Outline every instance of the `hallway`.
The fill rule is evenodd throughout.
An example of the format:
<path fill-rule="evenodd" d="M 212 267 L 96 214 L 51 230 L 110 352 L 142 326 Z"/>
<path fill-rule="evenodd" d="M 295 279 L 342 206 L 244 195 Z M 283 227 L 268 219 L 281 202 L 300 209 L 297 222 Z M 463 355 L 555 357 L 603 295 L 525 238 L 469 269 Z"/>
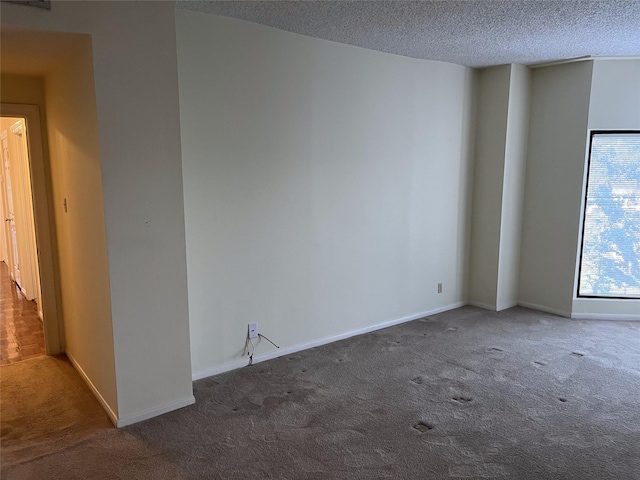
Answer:
<path fill-rule="evenodd" d="M 5 263 L 0 261 L 0 310 L 2 314 L 0 324 L 0 365 L 5 365 L 40 356 L 45 355 L 45 349 L 43 325 L 38 316 L 36 303 L 25 299 L 10 279 L 8 267 Z"/>

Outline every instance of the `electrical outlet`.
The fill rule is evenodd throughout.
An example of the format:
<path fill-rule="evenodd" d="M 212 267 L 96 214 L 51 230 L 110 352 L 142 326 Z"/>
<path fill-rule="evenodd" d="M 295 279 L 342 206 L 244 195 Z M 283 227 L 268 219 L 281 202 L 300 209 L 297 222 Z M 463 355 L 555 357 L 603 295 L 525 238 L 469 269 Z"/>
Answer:
<path fill-rule="evenodd" d="M 437 293 L 442 293 L 443 291 L 443 285 L 442 283 L 438 283 L 437 288 Z"/>
<path fill-rule="evenodd" d="M 258 327 L 257 323 L 249 323 L 248 326 L 248 336 L 251 340 L 258 337 Z"/>

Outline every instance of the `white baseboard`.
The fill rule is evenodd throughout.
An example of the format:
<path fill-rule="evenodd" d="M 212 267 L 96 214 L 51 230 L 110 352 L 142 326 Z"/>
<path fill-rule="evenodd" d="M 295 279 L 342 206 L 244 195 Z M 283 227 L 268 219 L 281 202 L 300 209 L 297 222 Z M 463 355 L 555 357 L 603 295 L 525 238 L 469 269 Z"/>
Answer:
<path fill-rule="evenodd" d="M 348 338 L 404 323 L 467 305 L 467 302 L 459 302 L 454 304 L 420 313 L 351 331 L 345 333 L 316 340 L 280 349 L 253 357 L 253 364 L 258 363 L 312 348 Z M 244 367 L 248 365 L 248 358 L 244 358 L 219 366 L 209 368 L 195 372 L 192 376 L 193 381 L 198 380 Z"/>
<path fill-rule="evenodd" d="M 497 309 L 495 305 L 491 305 L 483 302 L 471 301 L 470 301 L 466 303 L 468 305 L 492 311 L 497 311 Z"/>
<path fill-rule="evenodd" d="M 517 301 L 515 302 L 510 302 L 504 305 L 498 306 L 496 307 L 496 311 L 500 312 L 501 311 L 516 307 L 517 305 L 518 307 L 518 303 Z"/>
<path fill-rule="evenodd" d="M 118 427 L 118 418 L 115 412 L 111 408 L 98 390 L 84 371 L 80 365 L 70 352 L 65 352 L 67 357 L 70 361 L 80 376 L 88 386 L 95 397 L 104 409 L 114 425 Z"/>
<path fill-rule="evenodd" d="M 587 320 L 603 320 L 626 321 L 640 321 L 640 315 L 634 314 L 621 314 L 599 313 L 573 313 L 571 316 L 572 319 Z"/>
<path fill-rule="evenodd" d="M 137 423 L 169 412 L 195 403 L 195 397 L 192 395 L 181 400 L 160 406 L 151 408 L 135 414 L 129 417 L 119 418 L 105 400 L 74 357 L 68 351 L 65 352 L 71 363 L 88 386 L 109 417 L 113 424 L 118 428 Z"/>
<path fill-rule="evenodd" d="M 192 394 L 184 399 L 161 406 L 148 409 L 131 416 L 118 419 L 115 425 L 119 428 L 134 424 L 169 412 L 181 408 L 191 405 L 195 403 L 195 399 Z"/>
<path fill-rule="evenodd" d="M 492 305 L 487 303 L 475 301 L 470 301 L 466 304 L 468 305 L 480 308 L 491 311 L 497 312 L 511 308 L 513 308 L 519 304 L 516 302 L 511 302 L 505 305 L 500 306 L 496 305 Z"/>
<path fill-rule="evenodd" d="M 518 305 L 527 308 L 544 312 L 568 318 L 571 318 L 571 312 L 561 310 L 552 308 L 545 306 L 523 301 L 518 301 Z"/>

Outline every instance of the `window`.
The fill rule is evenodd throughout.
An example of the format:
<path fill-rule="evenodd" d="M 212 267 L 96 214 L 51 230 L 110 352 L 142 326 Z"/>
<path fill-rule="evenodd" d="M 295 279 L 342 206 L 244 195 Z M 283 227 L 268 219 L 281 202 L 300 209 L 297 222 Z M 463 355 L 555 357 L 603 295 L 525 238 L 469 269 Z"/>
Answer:
<path fill-rule="evenodd" d="M 578 291 L 578 296 L 585 297 L 612 298 L 640 298 L 640 132 L 592 132 L 591 136 L 588 173 Z"/>
<path fill-rule="evenodd" d="M 5 0 L 13 3 L 15 3 L 22 4 L 51 10 L 50 0 Z"/>

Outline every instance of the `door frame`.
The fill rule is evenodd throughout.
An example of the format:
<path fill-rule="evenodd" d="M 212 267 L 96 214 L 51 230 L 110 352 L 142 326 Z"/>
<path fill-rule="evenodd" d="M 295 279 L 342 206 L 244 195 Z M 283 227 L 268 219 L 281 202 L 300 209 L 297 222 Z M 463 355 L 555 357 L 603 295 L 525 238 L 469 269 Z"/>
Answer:
<path fill-rule="evenodd" d="M 40 273 L 43 318 L 46 354 L 51 355 L 59 354 L 64 352 L 64 326 L 60 310 L 60 294 L 57 267 L 57 251 L 55 241 L 55 224 L 54 220 L 51 185 L 48 181 L 49 171 L 44 155 L 39 106 L 35 105 L 0 103 L 0 115 L 4 117 L 21 117 L 25 119 L 27 135 L 27 148 L 31 178 L 36 244 L 38 251 L 38 268 Z"/>
<path fill-rule="evenodd" d="M 0 155 L 0 220 L 3 225 L 2 232 L 0 235 L 0 252 L 1 256 L 0 261 L 7 260 L 7 265 L 10 269 L 11 260 L 7 244 L 8 242 L 8 230 L 7 226 L 8 222 L 6 220 L 8 217 L 7 205 L 7 200 L 5 197 L 6 186 L 4 177 L 5 173 L 4 145 L 2 145 L 2 141 L 7 138 L 7 133 L 3 131 L 4 132 L 0 132 L 0 148 L 2 148 Z"/>

